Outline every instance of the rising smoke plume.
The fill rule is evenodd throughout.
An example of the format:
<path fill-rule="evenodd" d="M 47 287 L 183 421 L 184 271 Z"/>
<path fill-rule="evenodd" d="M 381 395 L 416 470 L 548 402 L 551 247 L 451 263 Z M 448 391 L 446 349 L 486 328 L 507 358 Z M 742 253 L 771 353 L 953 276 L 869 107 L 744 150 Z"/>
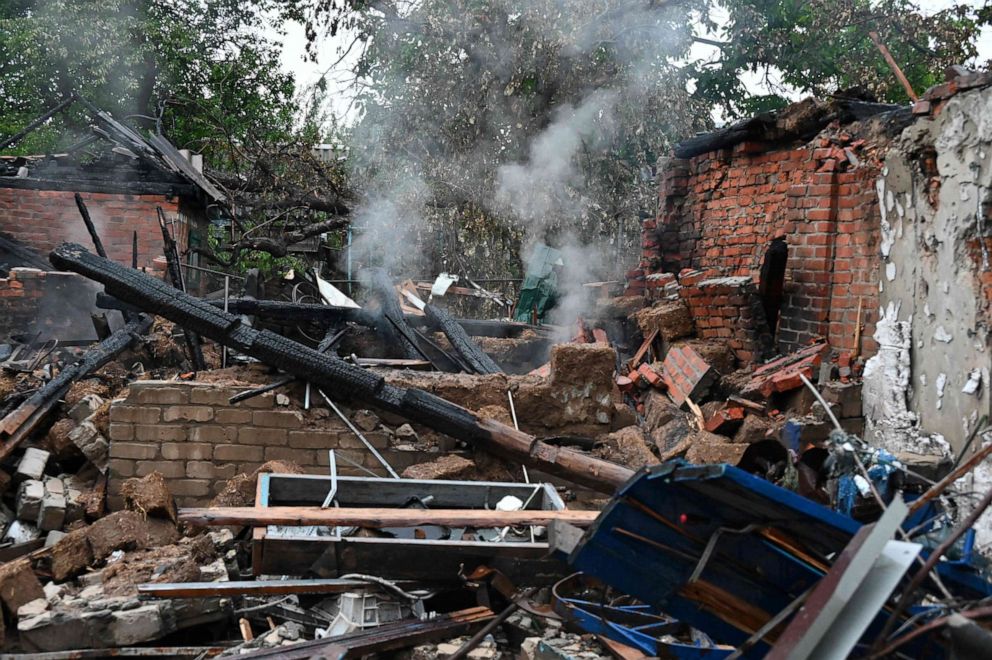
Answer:
<path fill-rule="evenodd" d="M 360 170 L 374 190 L 358 212 L 358 225 L 382 227 L 404 237 L 391 243 L 373 242 L 393 275 L 414 275 L 394 270 L 405 265 L 389 251 L 430 253 L 426 268 L 438 271 L 465 258 L 474 277 L 523 275 L 519 267 L 507 270 L 505 264 L 525 262 L 535 245 L 542 242 L 562 250 L 566 263 L 560 278 L 562 299 L 554 321 L 568 324 L 583 310 L 583 281 L 619 278 L 637 256 L 641 213 L 653 213 L 656 196 L 649 176 L 655 160 L 667 147 L 664 131 L 685 134 L 692 129 L 676 122 L 693 114 L 670 110 L 687 106 L 688 95 L 670 60 L 683 54 L 688 45 L 687 10 L 628 0 L 489 0 L 483 9 L 469 0 L 423 0 L 407 12 L 385 20 L 373 35 L 370 49 L 375 59 L 369 93 L 363 98 L 365 114 L 351 136 Z M 423 191 L 419 213 L 391 193 L 412 189 Z"/>

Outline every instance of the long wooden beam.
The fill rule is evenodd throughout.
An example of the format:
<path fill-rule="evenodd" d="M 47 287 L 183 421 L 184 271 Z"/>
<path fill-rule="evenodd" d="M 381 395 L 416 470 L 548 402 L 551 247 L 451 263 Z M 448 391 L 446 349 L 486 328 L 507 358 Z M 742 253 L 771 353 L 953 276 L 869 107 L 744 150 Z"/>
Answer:
<path fill-rule="evenodd" d="M 335 594 L 375 585 L 374 583 L 350 579 L 296 579 L 286 580 L 235 581 L 211 582 L 164 583 L 147 583 L 138 585 L 138 596 L 149 598 L 198 598 L 269 595 L 310 594 Z M 396 581 L 399 586 L 414 584 L 410 581 Z"/>
<path fill-rule="evenodd" d="M 493 527 L 547 525 L 554 521 L 561 521 L 580 527 L 592 525 L 600 513 L 596 511 L 564 510 L 534 510 L 510 511 L 459 509 L 324 508 L 316 507 L 289 506 L 285 507 L 234 507 L 184 508 L 179 510 L 179 521 L 204 526 L 250 525 L 255 526 L 274 525 L 297 526 L 354 526 L 372 528 L 435 525 L 454 527 Z"/>
<path fill-rule="evenodd" d="M 375 406 L 491 452 L 610 495 L 635 474 L 631 469 L 567 448 L 551 445 L 494 420 L 481 418 L 472 412 L 423 390 L 389 385 L 381 376 L 268 331 L 255 329 L 242 324 L 240 318 L 169 286 L 164 282 L 148 275 L 94 255 L 78 244 L 66 243 L 52 252 L 50 258 L 55 267 L 76 272 L 105 285 L 107 292 L 122 301 L 162 316 L 184 327 L 312 383 L 332 395 Z"/>

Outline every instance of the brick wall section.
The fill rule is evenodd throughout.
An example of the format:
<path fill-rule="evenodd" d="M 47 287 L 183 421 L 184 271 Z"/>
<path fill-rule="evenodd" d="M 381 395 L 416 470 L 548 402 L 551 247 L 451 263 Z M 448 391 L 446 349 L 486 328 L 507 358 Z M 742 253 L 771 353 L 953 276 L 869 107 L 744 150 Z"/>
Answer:
<path fill-rule="evenodd" d="M 121 508 L 120 487 L 126 478 L 160 471 L 180 506 L 204 505 L 236 474 L 253 471 L 267 460 L 285 460 L 297 463 L 309 473 L 328 474 L 329 449 L 381 475 L 384 470 L 359 439 L 338 420 L 328 415 L 314 422 L 315 410 L 305 414 L 294 406 L 277 406 L 271 393 L 232 406 L 227 403 L 231 396 L 248 388 L 168 381 L 141 381 L 131 384 L 127 398 L 114 401 L 110 409 L 110 460 L 108 492 L 112 508 Z M 378 449 L 397 472 L 413 464 L 437 458 L 437 453 L 389 450 L 387 434 L 379 430 L 362 434 Z M 339 460 L 337 467 L 340 475 L 361 476 L 362 471 Z"/>
<path fill-rule="evenodd" d="M 7 278 L 0 278 L 0 340 L 12 334 L 34 334 L 42 331 L 42 338 L 59 337 L 77 339 L 94 338 L 95 334 L 89 319 L 89 313 L 94 297 L 95 286 L 87 280 L 73 273 L 40 270 L 28 268 L 12 268 Z"/>
<path fill-rule="evenodd" d="M 762 360 L 769 356 L 773 343 L 763 307 L 754 282 L 750 277 L 713 277 L 713 271 L 690 271 L 681 273 L 679 294 L 686 303 L 694 320 L 697 336 L 704 339 L 715 338 L 724 340 L 743 364 Z"/>
<path fill-rule="evenodd" d="M 179 211 L 178 200 L 159 195 L 135 195 L 96 193 L 81 193 L 109 256 L 118 262 L 131 264 L 132 232 L 138 231 L 138 265 L 150 267 L 154 258 L 162 254 L 162 238 L 155 207 L 160 206 L 169 217 L 176 217 Z M 75 241 L 88 247 L 92 244 L 75 203 L 73 192 L 0 188 L 0 230 L 45 256 L 64 241 Z M 186 228 L 177 232 L 180 243 L 185 242 Z"/>
<path fill-rule="evenodd" d="M 659 215 L 643 223 L 642 258 L 638 269 L 629 273 L 630 292 L 638 296 L 647 289 L 652 273 L 679 273 L 683 268 L 712 269 L 727 276 L 749 276 L 757 283 L 764 254 L 773 239 L 784 236 L 789 249 L 783 302 L 777 335 L 779 346 L 790 351 L 818 335 L 827 337 L 833 347 L 846 351 L 853 348 L 858 301 L 862 300 L 862 353 L 869 355 L 877 350 L 872 338 L 878 302 L 878 250 L 880 217 L 875 189 L 878 168 L 865 163 L 856 166 L 837 157 L 845 152 L 836 148 L 825 148 L 819 139 L 812 144 L 784 149 L 751 141 L 686 160 L 669 159 L 661 165 Z"/>

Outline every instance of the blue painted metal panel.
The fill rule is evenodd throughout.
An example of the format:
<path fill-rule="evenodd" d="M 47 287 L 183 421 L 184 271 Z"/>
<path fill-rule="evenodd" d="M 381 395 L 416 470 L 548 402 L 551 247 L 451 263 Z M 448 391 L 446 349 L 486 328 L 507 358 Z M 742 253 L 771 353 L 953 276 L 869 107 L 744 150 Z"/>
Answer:
<path fill-rule="evenodd" d="M 702 631 L 721 643 L 739 645 L 758 627 L 818 581 L 829 567 L 829 558 L 842 550 L 861 526 L 859 522 L 804 497 L 728 465 L 697 466 L 675 461 L 641 471 L 623 486 L 568 559 L 574 567 Z M 992 594 L 989 583 L 969 567 L 946 563 L 939 568 L 952 591 L 971 596 Z M 713 534 L 720 534 L 712 553 L 701 570 L 697 585 L 689 582 Z M 744 657 L 761 658 L 770 647 L 760 644 Z M 757 524 L 746 533 L 731 533 Z M 881 616 L 868 635 L 881 624 Z"/>

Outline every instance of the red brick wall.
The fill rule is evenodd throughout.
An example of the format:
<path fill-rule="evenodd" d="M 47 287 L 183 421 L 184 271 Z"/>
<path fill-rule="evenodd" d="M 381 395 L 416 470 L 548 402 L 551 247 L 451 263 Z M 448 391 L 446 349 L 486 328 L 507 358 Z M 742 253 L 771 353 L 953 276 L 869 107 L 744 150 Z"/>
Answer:
<path fill-rule="evenodd" d="M 862 301 L 862 352 L 871 355 L 876 349 L 872 336 L 878 301 L 879 258 L 878 251 L 880 217 L 874 185 L 879 170 L 854 156 L 835 146 L 807 146 L 769 151 L 767 144 L 743 143 L 730 150 L 712 152 L 687 160 L 672 159 L 661 175 L 659 216 L 644 223 L 641 269 L 644 275 L 660 272 L 679 272 L 682 268 L 712 269 L 729 276 L 750 276 L 757 284 L 764 255 L 772 240 L 784 236 L 789 249 L 783 303 L 776 337 L 781 348 L 788 350 L 804 344 L 817 335 L 827 337 L 833 347 L 844 350 L 853 349 L 858 303 Z"/>
<path fill-rule="evenodd" d="M 155 195 L 133 195 L 98 193 L 81 193 L 108 254 L 112 259 L 127 264 L 131 264 L 132 242 L 132 231 L 138 231 L 138 265 L 151 267 L 153 259 L 163 253 L 161 232 L 157 220 L 156 207 L 161 206 L 170 219 L 178 216 L 178 199 Z M 0 188 L 0 230 L 45 256 L 63 241 L 74 241 L 92 249 L 92 244 L 75 203 L 73 192 Z M 183 223 L 176 239 L 184 245 L 187 231 Z"/>

